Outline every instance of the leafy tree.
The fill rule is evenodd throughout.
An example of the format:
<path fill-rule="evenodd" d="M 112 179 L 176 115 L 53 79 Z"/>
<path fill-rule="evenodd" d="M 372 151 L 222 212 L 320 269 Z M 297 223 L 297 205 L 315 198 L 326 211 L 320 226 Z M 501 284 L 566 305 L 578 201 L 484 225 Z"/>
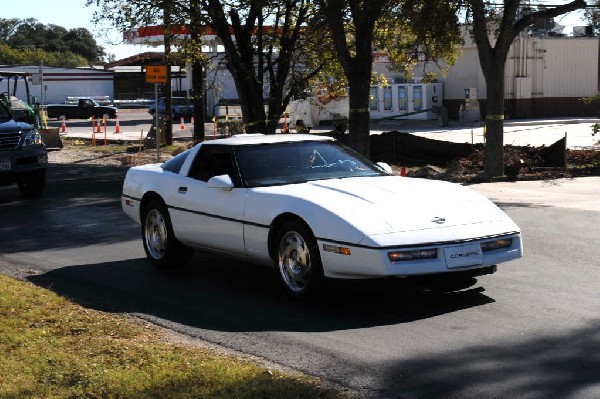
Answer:
<path fill-rule="evenodd" d="M 10 19 L 0 19 L 0 42 L 5 43 L 9 41 L 9 40 L 14 34 L 17 28 L 20 24 L 22 20 L 15 18 Z"/>
<path fill-rule="evenodd" d="M 45 25 L 32 18 L 26 19 L 0 19 L 0 42 L 19 50 L 35 48 L 43 50 L 49 58 L 61 59 L 61 55 L 66 56 L 62 65 L 59 60 L 57 66 L 70 67 L 77 59 L 79 63 L 74 66 L 88 65 L 101 62 L 104 55 L 104 49 L 97 44 L 92 34 L 86 28 L 78 28 L 69 30 L 56 25 Z M 28 58 L 31 54 L 23 54 L 23 58 Z M 49 54 L 58 53 L 55 57 Z"/>
<path fill-rule="evenodd" d="M 478 50 L 480 62 L 486 82 L 487 93 L 485 126 L 486 130 L 485 173 L 488 178 L 504 175 L 503 146 L 504 88 L 505 65 L 510 47 L 518 34 L 536 22 L 543 19 L 552 18 L 585 7 L 587 3 L 583 0 L 575 0 L 566 4 L 550 8 L 542 8 L 537 11 L 529 10 L 524 14 L 521 0 L 505 0 L 503 6 L 500 18 L 497 18 L 497 10 L 487 7 L 487 2 L 483 0 L 467 0 L 471 13 L 473 24 L 473 34 Z"/>
<path fill-rule="evenodd" d="M 588 5 L 585 10 L 584 14 L 584 18 L 593 28 L 597 33 L 600 29 L 600 0 L 591 0 L 587 1 Z"/>
<path fill-rule="evenodd" d="M 85 28 L 75 28 L 69 30 L 63 37 L 63 41 L 69 44 L 69 51 L 80 55 L 93 63 L 100 61 L 105 57 L 105 53 L 102 47 L 97 45 L 95 38 L 89 30 Z"/>
<path fill-rule="evenodd" d="M 436 63 L 443 74 L 448 73 L 448 68 L 454 64 L 462 52 L 460 48 L 464 41 L 457 16 L 460 10 L 461 5 L 460 1 L 446 1 L 442 2 L 415 0 L 406 0 L 405 2 L 396 4 L 390 13 L 382 16 L 376 25 L 375 36 L 375 43 L 377 47 L 385 50 L 390 60 L 392 69 L 403 72 L 404 76 L 411 77 L 415 66 L 421 57 Z M 438 75 L 434 73 L 429 73 L 424 79 L 430 81 L 435 81 Z"/>
<path fill-rule="evenodd" d="M 192 89 L 191 94 L 194 107 L 194 115 L 195 122 L 193 126 L 193 138 L 195 143 L 203 141 L 205 133 L 205 124 L 204 82 L 204 66 L 205 58 L 202 52 L 202 41 L 201 37 L 202 19 L 200 4 L 200 0 L 190 0 L 188 12 L 189 18 L 190 40 L 185 42 L 181 49 L 185 54 L 188 61 L 192 66 Z"/>
<path fill-rule="evenodd" d="M 458 30 L 457 13 L 460 3 L 454 2 L 440 2 L 433 0 L 415 0 L 399 1 L 377 0 L 317 0 L 320 12 L 323 16 L 331 33 L 336 54 L 341 64 L 349 85 L 349 117 L 350 145 L 356 150 L 368 156 L 370 152 L 369 110 L 370 90 L 372 75 L 372 56 L 374 43 L 381 50 L 386 50 L 397 68 L 406 72 L 416 62 L 415 51 L 420 50 L 435 58 L 443 58 L 451 64 L 458 54 L 457 44 L 462 41 Z"/>
<path fill-rule="evenodd" d="M 280 0 L 276 1 L 252 0 L 233 2 L 214 0 L 202 0 L 201 4 L 206 16 L 206 22 L 216 33 L 225 50 L 227 63 L 226 67 L 233 77 L 241 103 L 244 124 L 248 132 L 274 133 L 279 119 L 292 96 L 316 70 L 300 72 L 298 56 L 306 33 L 305 26 L 309 19 L 310 5 L 309 0 Z M 266 97 L 267 111 L 265 115 L 265 97 L 262 91 L 266 85 L 268 92 Z"/>
<path fill-rule="evenodd" d="M 43 61 L 46 66 L 72 68 L 78 67 L 87 64 L 87 60 L 79 55 L 71 52 L 47 52 L 43 50 L 30 47 L 21 49 L 14 48 L 4 43 L 0 43 L 0 64 L 38 64 Z"/>
<path fill-rule="evenodd" d="M 95 5 L 102 10 L 95 13 L 95 21 L 97 25 L 107 21 L 123 33 L 133 30 L 139 26 L 147 26 L 161 23 L 164 27 L 165 63 L 167 67 L 167 76 L 171 76 L 171 65 L 174 59 L 171 55 L 172 31 L 175 24 L 182 20 L 177 19 L 181 12 L 180 2 L 176 0 L 133 0 L 125 2 L 118 0 L 86 0 L 86 6 Z M 171 146 L 173 140 L 172 125 L 172 114 L 168 111 L 165 116 L 164 133 L 164 143 Z M 172 108 L 172 93 L 171 79 L 168 79 L 164 86 L 165 96 L 165 105 L 168 110 Z"/>
<path fill-rule="evenodd" d="M 155 14 L 156 7 L 171 6 L 172 26 L 188 25 L 192 27 L 191 32 L 198 32 L 198 26 L 208 26 L 214 30 L 226 53 L 226 66 L 234 80 L 241 103 L 243 119 L 248 132 L 274 133 L 277 123 L 292 96 L 301 91 L 307 79 L 317 73 L 300 60 L 302 56 L 302 42 L 306 36 L 306 27 L 310 10 L 310 0 L 255 0 L 231 1 L 207 0 L 166 0 L 160 1 L 140 0 L 123 3 L 118 0 L 87 0 L 87 4 L 102 5 L 102 14 L 97 18 L 111 21 L 113 25 L 126 30 L 138 24 L 148 24 L 161 19 Z M 200 63 L 202 58 L 198 47 L 202 46 L 198 36 L 190 38 L 183 51 Z M 195 74 L 202 70 L 197 65 L 193 73 L 197 82 L 193 87 L 194 102 L 202 91 L 202 78 Z"/>
<path fill-rule="evenodd" d="M 370 84 L 372 72 L 372 57 L 375 25 L 378 20 L 390 6 L 390 0 L 316 0 L 332 35 L 335 51 L 348 81 L 349 91 L 349 118 L 350 146 L 356 150 L 368 156 L 370 152 L 369 124 L 370 122 L 369 107 Z"/>

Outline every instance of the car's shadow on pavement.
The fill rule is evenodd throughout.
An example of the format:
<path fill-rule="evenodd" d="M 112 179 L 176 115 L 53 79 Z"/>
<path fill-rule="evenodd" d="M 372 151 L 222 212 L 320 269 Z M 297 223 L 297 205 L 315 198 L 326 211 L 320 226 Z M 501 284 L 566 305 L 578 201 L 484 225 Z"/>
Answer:
<path fill-rule="evenodd" d="M 388 283 L 371 282 L 329 283 L 322 298 L 306 302 L 298 301 L 285 294 L 273 269 L 205 254 L 196 254 L 190 265 L 178 270 L 166 272 L 156 270 L 144 259 L 139 259 L 65 267 L 27 278 L 35 284 L 47 288 L 84 306 L 104 311 L 132 313 L 156 318 L 190 327 L 218 331 L 328 331 L 405 323 L 494 302 L 478 288 L 449 293 L 434 293 L 407 289 Z"/>

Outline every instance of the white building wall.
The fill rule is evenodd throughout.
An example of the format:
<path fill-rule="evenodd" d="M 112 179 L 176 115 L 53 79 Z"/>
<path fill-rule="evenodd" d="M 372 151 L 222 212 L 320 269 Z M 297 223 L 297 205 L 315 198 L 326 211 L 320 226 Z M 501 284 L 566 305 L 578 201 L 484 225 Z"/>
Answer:
<path fill-rule="evenodd" d="M 536 66 L 532 71 L 543 74 L 543 78 L 540 84 L 544 97 L 577 97 L 590 96 L 598 92 L 598 49 L 599 43 L 598 38 L 555 38 L 549 39 L 537 38 L 532 41 L 530 49 L 533 53 L 529 55 L 529 59 L 534 58 Z"/>
<path fill-rule="evenodd" d="M 478 96 L 478 98 L 486 98 L 486 87 L 482 69 L 479 64 L 479 58 L 477 48 L 463 48 L 463 54 L 457 60 L 454 66 L 451 67 L 447 75 L 443 76 L 440 71 L 433 63 L 429 63 L 430 67 L 427 71 L 434 71 L 438 73 L 439 81 L 444 84 L 444 99 L 464 99 L 464 89 L 476 88 Z"/>
<path fill-rule="evenodd" d="M 109 71 L 94 69 L 62 68 L 44 67 L 43 72 L 44 80 L 43 85 L 33 85 L 30 79 L 29 84 L 30 95 L 36 97 L 39 102 L 44 98 L 44 104 L 55 103 L 64 103 L 67 96 L 108 96 L 112 101 L 114 98 L 114 90 L 113 73 Z M 0 67 L 1 70 L 27 72 L 33 74 L 39 74 L 40 66 L 35 66 L 18 65 L 16 66 L 4 66 Z M 16 97 L 25 98 L 25 88 L 19 86 Z"/>
<path fill-rule="evenodd" d="M 578 38 L 536 37 L 518 37 L 511 48 L 505 69 L 506 99 L 546 97 L 583 97 L 592 95 L 598 92 L 598 75 L 599 39 L 584 37 Z M 439 81 L 444 84 L 444 99 L 449 100 L 463 99 L 464 89 L 473 87 L 477 89 L 478 98 L 483 99 L 487 97 L 485 80 L 479 61 L 477 48 L 464 46 L 462 50 L 463 54 L 458 59 L 455 65 L 451 67 L 447 76 L 442 76 L 440 70 L 430 61 L 424 67 L 422 63 L 413 69 L 415 76 L 421 76 L 425 72 L 433 71 L 438 73 Z M 530 82 L 524 83 L 531 86 L 530 94 L 523 98 L 523 82 L 522 78 L 529 78 Z M 387 76 L 396 76 L 392 72 Z M 470 46 L 475 46 L 469 41 Z"/>

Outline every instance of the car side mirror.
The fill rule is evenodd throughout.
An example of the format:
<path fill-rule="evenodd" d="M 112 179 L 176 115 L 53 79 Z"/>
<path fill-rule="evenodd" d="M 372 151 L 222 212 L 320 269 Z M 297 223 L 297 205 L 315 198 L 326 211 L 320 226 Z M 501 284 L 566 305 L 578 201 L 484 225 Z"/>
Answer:
<path fill-rule="evenodd" d="M 214 176 L 209 179 L 207 183 L 208 187 L 211 188 L 221 189 L 227 191 L 229 191 L 233 189 L 234 185 L 232 180 L 230 176 L 228 175 L 221 175 L 217 176 Z"/>
<path fill-rule="evenodd" d="M 391 175 L 392 173 L 393 175 L 393 171 L 389 164 L 388 164 L 384 162 L 377 162 L 376 165 L 378 166 L 387 173 Z"/>

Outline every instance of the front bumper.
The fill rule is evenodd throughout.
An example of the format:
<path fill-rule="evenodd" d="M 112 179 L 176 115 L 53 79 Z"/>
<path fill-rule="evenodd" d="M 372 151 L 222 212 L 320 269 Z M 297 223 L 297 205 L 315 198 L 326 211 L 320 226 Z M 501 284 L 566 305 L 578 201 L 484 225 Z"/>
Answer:
<path fill-rule="evenodd" d="M 331 246 L 331 242 L 319 240 L 318 242 L 325 275 L 332 278 L 356 279 L 392 276 L 400 277 L 448 273 L 455 273 L 485 268 L 522 257 L 522 243 L 520 233 L 510 233 L 489 237 L 471 239 L 462 243 L 453 242 L 422 246 L 416 245 L 412 247 L 401 246 L 397 248 L 392 247 L 378 248 L 355 246 L 344 244 L 343 246 L 349 248 L 350 255 L 343 255 L 339 253 L 324 251 L 324 246 Z M 462 247 L 470 248 L 500 238 L 512 238 L 511 247 L 482 251 L 476 261 L 458 266 L 452 263 L 449 254 L 453 254 Z M 436 249 L 436 254 L 435 258 L 393 262 L 389 258 L 388 253 L 398 251 L 408 251 L 412 249 L 416 250 L 427 249 Z"/>
<path fill-rule="evenodd" d="M 48 160 L 47 151 L 44 145 L 33 145 L 17 149 L 0 151 L 0 185 L 5 185 L 22 182 L 40 173 L 44 173 L 47 167 Z"/>

